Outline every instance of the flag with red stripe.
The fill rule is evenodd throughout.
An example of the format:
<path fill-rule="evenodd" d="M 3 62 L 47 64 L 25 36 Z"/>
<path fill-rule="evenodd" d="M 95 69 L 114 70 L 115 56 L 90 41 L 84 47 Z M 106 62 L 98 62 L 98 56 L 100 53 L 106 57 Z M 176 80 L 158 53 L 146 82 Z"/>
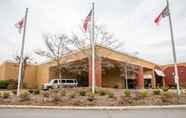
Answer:
<path fill-rule="evenodd" d="M 88 15 L 85 19 L 83 24 L 83 28 L 85 32 L 87 32 L 88 24 L 91 20 L 92 12 L 92 10 L 91 10 Z"/>
<path fill-rule="evenodd" d="M 24 26 L 25 18 L 24 17 L 16 23 L 15 26 L 18 30 L 21 35 L 22 30 Z"/>
<path fill-rule="evenodd" d="M 168 7 L 166 6 L 160 14 L 155 18 L 154 22 L 158 25 L 162 17 L 163 18 L 164 18 L 169 15 Z"/>

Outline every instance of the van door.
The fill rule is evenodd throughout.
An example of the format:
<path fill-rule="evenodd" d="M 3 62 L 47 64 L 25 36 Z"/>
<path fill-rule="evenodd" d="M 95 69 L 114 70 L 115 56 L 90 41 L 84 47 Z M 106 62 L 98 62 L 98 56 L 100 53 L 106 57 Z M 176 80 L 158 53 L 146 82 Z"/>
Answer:
<path fill-rule="evenodd" d="M 53 81 L 53 88 L 57 88 L 58 86 L 58 80 L 57 79 Z"/>

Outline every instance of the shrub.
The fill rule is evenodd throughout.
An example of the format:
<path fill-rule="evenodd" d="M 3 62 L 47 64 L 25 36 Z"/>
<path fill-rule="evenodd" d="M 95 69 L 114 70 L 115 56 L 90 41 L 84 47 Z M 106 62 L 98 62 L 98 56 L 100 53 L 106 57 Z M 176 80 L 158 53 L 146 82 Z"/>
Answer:
<path fill-rule="evenodd" d="M 15 96 L 17 94 L 17 90 L 12 90 L 12 92 Z"/>
<path fill-rule="evenodd" d="M 33 93 L 33 89 L 29 89 L 28 92 L 32 94 Z"/>
<path fill-rule="evenodd" d="M 106 91 L 102 90 L 100 90 L 99 93 L 100 96 L 105 96 L 106 95 Z"/>
<path fill-rule="evenodd" d="M 165 92 L 166 92 L 170 89 L 168 87 L 164 87 L 161 89 Z"/>
<path fill-rule="evenodd" d="M 88 102 L 89 100 L 90 102 L 95 100 L 95 95 L 91 93 L 90 93 L 87 98 Z"/>
<path fill-rule="evenodd" d="M 80 97 L 81 96 L 85 96 L 86 95 L 86 91 L 82 90 L 79 92 Z"/>
<path fill-rule="evenodd" d="M 124 95 L 127 97 L 131 96 L 131 91 L 127 89 L 124 91 Z"/>
<path fill-rule="evenodd" d="M 73 93 L 68 96 L 71 98 L 75 98 L 76 94 L 75 96 L 75 93 Z"/>
<path fill-rule="evenodd" d="M 108 92 L 108 98 L 113 98 L 114 96 L 115 95 L 111 92 Z"/>
<path fill-rule="evenodd" d="M 3 89 L 7 89 L 9 82 L 8 80 L 0 80 L 0 88 Z"/>
<path fill-rule="evenodd" d="M 119 86 L 118 85 L 114 85 L 113 88 L 119 88 Z"/>
<path fill-rule="evenodd" d="M 9 92 L 3 92 L 2 94 L 2 98 L 6 99 L 7 98 L 11 95 L 10 94 Z"/>
<path fill-rule="evenodd" d="M 162 96 L 167 97 L 172 97 L 172 96 L 171 92 L 167 91 L 165 92 L 163 92 Z"/>
<path fill-rule="evenodd" d="M 147 97 L 148 95 L 148 94 L 147 90 L 144 90 L 140 92 L 141 96 L 143 97 Z"/>
<path fill-rule="evenodd" d="M 25 90 L 26 91 L 21 91 L 21 92 L 19 96 L 20 97 L 22 101 L 29 100 L 29 95 L 30 93 L 29 92 Z"/>
<path fill-rule="evenodd" d="M 154 89 L 153 91 L 153 95 L 160 95 L 161 91 L 158 89 Z"/>

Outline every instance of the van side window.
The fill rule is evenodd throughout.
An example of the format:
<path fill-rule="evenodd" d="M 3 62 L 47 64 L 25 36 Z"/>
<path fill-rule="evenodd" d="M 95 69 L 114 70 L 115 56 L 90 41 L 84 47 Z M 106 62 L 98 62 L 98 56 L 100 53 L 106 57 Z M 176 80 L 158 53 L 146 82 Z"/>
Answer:
<path fill-rule="evenodd" d="M 73 83 L 73 80 L 67 80 L 67 83 Z"/>
<path fill-rule="evenodd" d="M 65 83 L 65 80 L 62 80 L 62 83 Z"/>
<path fill-rule="evenodd" d="M 56 80 L 54 80 L 55 85 L 57 83 L 59 82 Z"/>

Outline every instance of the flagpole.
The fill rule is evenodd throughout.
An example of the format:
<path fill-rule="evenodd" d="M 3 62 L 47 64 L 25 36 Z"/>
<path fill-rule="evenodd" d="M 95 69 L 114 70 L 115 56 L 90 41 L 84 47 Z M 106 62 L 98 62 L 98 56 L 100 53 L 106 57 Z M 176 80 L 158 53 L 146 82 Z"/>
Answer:
<path fill-rule="evenodd" d="M 92 21 L 91 19 L 92 22 L 91 27 L 92 25 L 91 30 L 91 42 L 92 56 L 92 60 L 91 58 L 92 64 L 92 93 L 95 94 L 95 47 L 94 32 L 94 2 L 92 2 L 92 19 L 91 17 Z"/>
<path fill-rule="evenodd" d="M 169 23 L 171 36 L 172 50 L 173 54 L 174 68 L 175 73 L 174 78 L 175 76 L 174 80 L 175 78 L 175 82 L 177 85 L 177 94 L 179 97 L 180 93 L 179 78 L 177 64 L 176 54 L 175 45 L 173 31 L 172 22 L 169 6 L 169 2 L 170 1 L 166 0 L 167 4 L 167 7 L 169 15 L 168 14 L 169 19 Z"/>
<path fill-rule="evenodd" d="M 24 48 L 25 41 L 26 31 L 27 17 L 28 12 L 28 8 L 26 8 L 25 16 L 24 23 L 24 27 L 22 39 L 21 49 L 20 58 L 19 68 L 18 79 L 17 91 L 17 95 L 18 97 L 20 93 L 20 89 L 21 81 L 22 74 L 23 68 L 22 70 L 23 66 L 23 62 L 24 58 L 23 60 Z"/>

